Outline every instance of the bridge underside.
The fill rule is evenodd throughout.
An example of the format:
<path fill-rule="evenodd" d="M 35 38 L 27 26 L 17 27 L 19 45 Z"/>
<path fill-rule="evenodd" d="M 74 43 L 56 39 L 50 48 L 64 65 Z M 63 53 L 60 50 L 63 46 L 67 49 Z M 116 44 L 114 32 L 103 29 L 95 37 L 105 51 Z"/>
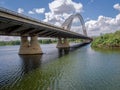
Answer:
<path fill-rule="evenodd" d="M 29 36 L 38 35 L 36 36 L 41 37 L 56 38 L 60 37 L 67 38 L 78 38 L 85 39 L 89 39 L 89 38 L 83 35 L 72 32 L 70 32 L 60 29 L 62 30 L 59 30 L 52 28 L 45 27 L 37 25 L 34 25 L 30 23 L 20 22 L 22 21 L 13 20 L 6 18 L 0 17 L 0 35 L 15 36 Z"/>

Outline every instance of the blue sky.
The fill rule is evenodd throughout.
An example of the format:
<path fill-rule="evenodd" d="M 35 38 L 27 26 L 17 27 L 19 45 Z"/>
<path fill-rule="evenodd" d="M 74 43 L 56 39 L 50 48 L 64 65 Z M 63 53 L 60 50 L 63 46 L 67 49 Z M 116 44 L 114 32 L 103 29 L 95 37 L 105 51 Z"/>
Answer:
<path fill-rule="evenodd" d="M 18 12 L 34 18 L 36 18 L 43 21 L 56 25 L 60 25 L 59 26 L 64 22 L 66 18 L 72 14 L 76 13 L 80 13 L 83 17 L 85 21 L 86 28 L 89 36 L 97 36 L 101 34 L 102 33 L 109 33 L 117 31 L 115 30 L 120 30 L 120 0 L 0 0 L 0 7 L 2 7 Z M 74 31 L 78 31 L 79 29 L 79 27 L 73 27 Z"/>
<path fill-rule="evenodd" d="M 118 12 L 118 11 L 113 9 L 113 5 L 120 2 L 119 0 L 73 0 L 74 2 L 79 3 L 79 2 L 83 4 L 83 8 L 84 12 L 80 13 L 82 14 L 84 18 L 97 19 L 98 16 L 101 15 L 112 17 L 116 17 L 115 16 Z M 31 10 L 33 8 L 45 8 L 45 12 L 48 12 L 49 10 L 48 4 L 54 0 L 42 0 L 44 1 L 40 0 L 42 1 L 38 0 L 0 0 L 0 7 L 4 7 L 9 9 L 12 10 L 17 11 L 18 8 L 23 8 L 25 11 L 26 16 L 27 14 L 28 16 L 27 11 Z M 44 19 L 44 14 L 39 14 L 41 15 L 37 14 L 39 15 L 29 15 L 30 16 L 40 19 Z"/>
<path fill-rule="evenodd" d="M 92 18 L 90 19 L 95 19 L 100 15 L 108 16 L 111 17 L 115 17 L 115 16 L 118 12 L 118 11 L 113 9 L 113 5 L 119 2 L 117 1 L 119 0 L 94 0 L 93 2 L 89 2 L 89 0 L 81 0 L 81 2 L 82 2 L 84 7 L 85 13 L 82 14 L 86 17 Z"/>

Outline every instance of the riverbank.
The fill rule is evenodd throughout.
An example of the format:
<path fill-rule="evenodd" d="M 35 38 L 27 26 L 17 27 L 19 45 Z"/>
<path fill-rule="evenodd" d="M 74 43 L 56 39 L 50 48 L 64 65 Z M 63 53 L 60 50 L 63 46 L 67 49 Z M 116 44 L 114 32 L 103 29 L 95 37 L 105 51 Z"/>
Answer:
<path fill-rule="evenodd" d="M 93 39 L 93 41 L 91 45 L 91 47 L 96 48 L 120 48 L 120 31 L 116 31 L 115 33 L 111 33 L 102 35 Z"/>
<path fill-rule="evenodd" d="M 21 41 L 19 40 L 15 40 L 17 41 L 0 41 L 0 46 L 9 46 L 20 45 Z M 57 43 L 57 39 L 41 39 L 37 41 L 41 44 L 52 44 Z M 78 40 L 72 39 L 68 39 L 69 42 L 73 42 L 78 43 L 82 41 L 81 39 L 76 39 Z"/>
<path fill-rule="evenodd" d="M 9 46 L 20 45 L 21 41 L 19 40 L 15 40 L 17 41 L 0 41 L 0 46 Z M 40 44 L 46 44 L 57 43 L 57 40 L 56 39 L 50 40 L 52 39 L 40 39 L 42 40 L 38 40 Z"/>

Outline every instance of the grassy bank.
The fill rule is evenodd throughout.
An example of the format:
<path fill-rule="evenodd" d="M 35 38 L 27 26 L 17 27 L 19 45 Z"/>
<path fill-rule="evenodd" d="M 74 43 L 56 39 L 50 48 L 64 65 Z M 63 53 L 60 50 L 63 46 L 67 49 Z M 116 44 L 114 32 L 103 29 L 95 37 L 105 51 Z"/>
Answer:
<path fill-rule="evenodd" d="M 105 34 L 100 36 L 96 38 L 95 37 L 92 43 L 91 46 L 95 48 L 120 48 L 120 31 L 116 31 L 115 33 Z"/>

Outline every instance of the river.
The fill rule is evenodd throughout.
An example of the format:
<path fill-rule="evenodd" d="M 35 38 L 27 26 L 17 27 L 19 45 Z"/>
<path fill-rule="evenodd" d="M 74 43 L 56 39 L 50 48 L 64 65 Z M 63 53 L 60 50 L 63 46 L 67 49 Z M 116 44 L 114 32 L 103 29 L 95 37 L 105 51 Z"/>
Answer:
<path fill-rule="evenodd" d="M 54 44 L 50 44 L 48 45 L 41 45 L 42 49 L 44 53 L 43 55 L 18 55 L 19 46 L 1 46 L 0 49 L 0 90 L 120 90 L 120 50 L 95 50 L 90 47 L 90 45 L 86 45 L 86 46 L 75 49 L 73 49 L 68 53 L 62 53 L 56 49 Z"/>

